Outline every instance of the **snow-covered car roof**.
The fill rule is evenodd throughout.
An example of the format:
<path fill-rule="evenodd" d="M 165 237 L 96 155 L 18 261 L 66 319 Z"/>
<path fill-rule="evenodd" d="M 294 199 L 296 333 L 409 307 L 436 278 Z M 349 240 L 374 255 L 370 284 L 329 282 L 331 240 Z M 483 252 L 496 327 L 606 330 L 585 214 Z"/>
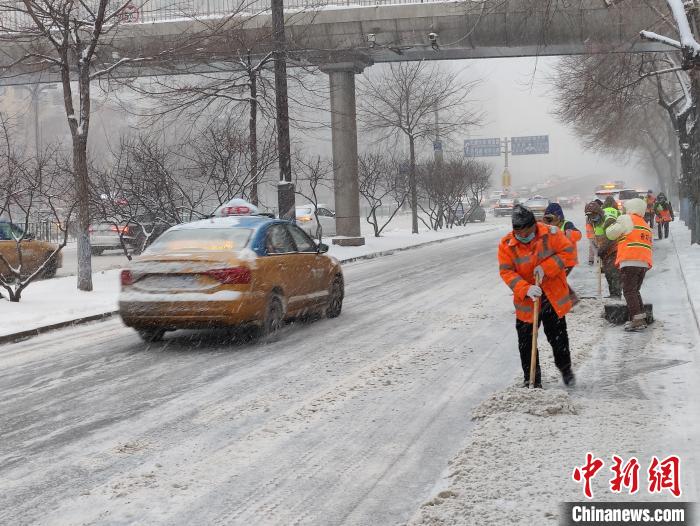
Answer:
<path fill-rule="evenodd" d="M 170 230 L 202 229 L 209 228 L 221 228 L 230 227 L 255 228 L 267 222 L 274 221 L 270 218 L 265 216 L 228 216 L 226 217 L 213 217 L 206 219 L 180 224 L 172 227 Z"/>

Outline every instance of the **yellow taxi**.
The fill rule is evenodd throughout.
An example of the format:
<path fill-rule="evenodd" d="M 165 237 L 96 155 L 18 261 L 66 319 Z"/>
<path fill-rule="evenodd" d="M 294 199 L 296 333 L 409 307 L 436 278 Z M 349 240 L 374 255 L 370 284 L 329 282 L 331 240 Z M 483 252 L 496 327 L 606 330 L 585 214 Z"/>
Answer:
<path fill-rule="evenodd" d="M 45 278 L 54 277 L 58 269 L 62 267 L 62 253 L 58 253 L 49 261 L 50 257 L 57 248 L 56 244 L 34 239 L 31 234 L 26 234 L 21 227 L 4 219 L 0 219 L 0 267 L 0 274 L 8 279 L 13 276 L 7 264 L 16 269 L 19 265 L 20 251 L 22 264 L 20 273 L 23 278 L 29 276 L 38 270 L 41 266 L 45 265 L 40 277 Z M 17 240 L 21 240 L 19 244 L 19 252 Z"/>
<path fill-rule="evenodd" d="M 119 298 L 119 313 L 125 324 L 136 329 L 145 341 L 158 341 L 169 330 L 254 325 L 266 336 L 274 334 L 287 319 L 319 312 L 331 318 L 340 316 L 344 295 L 344 280 L 339 262 L 327 254 L 328 246 L 314 242 L 301 228 L 287 221 L 258 216 L 215 217 L 172 227 L 160 236 L 140 257 L 136 258 L 121 273 L 121 290 Z"/>

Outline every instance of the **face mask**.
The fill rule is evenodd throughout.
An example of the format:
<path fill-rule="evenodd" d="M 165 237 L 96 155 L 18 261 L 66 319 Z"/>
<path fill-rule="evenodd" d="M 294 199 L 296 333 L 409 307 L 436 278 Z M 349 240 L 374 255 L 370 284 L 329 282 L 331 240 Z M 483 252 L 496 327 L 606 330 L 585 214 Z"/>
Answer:
<path fill-rule="evenodd" d="M 601 218 L 597 215 L 593 215 L 592 217 L 591 215 L 591 221 L 595 223 L 599 222 Z"/>
<path fill-rule="evenodd" d="M 521 242 L 524 243 L 528 243 L 533 240 L 535 236 L 535 232 L 534 231 L 529 235 L 524 237 L 517 234 L 515 234 L 516 239 Z"/>

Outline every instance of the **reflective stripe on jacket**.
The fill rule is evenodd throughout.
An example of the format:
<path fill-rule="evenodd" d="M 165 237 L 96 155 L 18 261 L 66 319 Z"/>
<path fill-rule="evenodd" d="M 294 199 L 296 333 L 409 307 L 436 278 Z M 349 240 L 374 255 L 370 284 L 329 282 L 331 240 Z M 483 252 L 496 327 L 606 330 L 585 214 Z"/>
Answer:
<path fill-rule="evenodd" d="M 618 243 L 617 257 L 615 263 L 619 267 L 621 262 L 626 261 L 644 261 L 652 268 L 652 244 L 653 234 L 651 229 L 643 218 L 633 213 L 631 217 L 634 224 L 633 230 L 628 234 L 620 239 Z"/>
<path fill-rule="evenodd" d="M 541 285 L 544 293 L 560 318 L 566 315 L 573 305 L 566 277 L 565 268 L 575 266 L 575 248 L 570 240 L 556 227 L 550 227 L 541 223 L 537 223 L 536 237 L 529 243 L 520 243 L 511 232 L 501 240 L 498 251 L 499 271 L 503 281 L 512 289 L 517 319 L 522 321 L 532 323 L 534 302 L 526 295 L 529 287 L 536 282 L 533 273 L 536 266 L 540 265 L 546 274 Z"/>

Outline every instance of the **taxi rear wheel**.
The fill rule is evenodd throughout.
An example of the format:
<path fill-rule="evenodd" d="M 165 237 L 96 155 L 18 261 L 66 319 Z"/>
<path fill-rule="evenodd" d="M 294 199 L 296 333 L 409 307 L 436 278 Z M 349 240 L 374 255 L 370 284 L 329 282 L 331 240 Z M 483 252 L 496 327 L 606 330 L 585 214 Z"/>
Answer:
<path fill-rule="evenodd" d="M 326 312 L 327 318 L 333 318 L 338 317 L 341 313 L 344 294 L 344 288 L 342 278 L 336 277 L 331 287 L 328 305 Z"/>
<path fill-rule="evenodd" d="M 278 294 L 272 294 L 269 299 L 266 307 L 265 316 L 261 329 L 262 336 L 267 341 L 272 341 L 282 326 L 284 318 L 284 313 L 282 299 Z"/>
<path fill-rule="evenodd" d="M 162 340 L 165 332 L 165 330 L 161 329 L 138 329 L 137 331 L 139 335 L 144 342 L 149 343 L 157 342 Z"/>

